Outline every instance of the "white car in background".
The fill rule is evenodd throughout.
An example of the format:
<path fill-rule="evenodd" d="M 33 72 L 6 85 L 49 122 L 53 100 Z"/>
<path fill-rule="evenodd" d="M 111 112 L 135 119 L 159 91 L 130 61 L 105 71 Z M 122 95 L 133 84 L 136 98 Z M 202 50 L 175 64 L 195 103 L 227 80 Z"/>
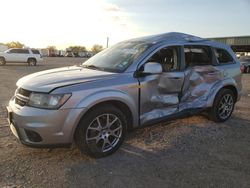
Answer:
<path fill-rule="evenodd" d="M 9 49 L 4 52 L 0 52 L 0 65 L 4 65 L 7 63 L 12 63 L 10 62 L 19 63 L 26 63 L 30 66 L 36 66 L 37 63 L 43 61 L 43 59 L 39 51 L 40 50 L 32 49 L 26 49 L 13 48 Z"/>

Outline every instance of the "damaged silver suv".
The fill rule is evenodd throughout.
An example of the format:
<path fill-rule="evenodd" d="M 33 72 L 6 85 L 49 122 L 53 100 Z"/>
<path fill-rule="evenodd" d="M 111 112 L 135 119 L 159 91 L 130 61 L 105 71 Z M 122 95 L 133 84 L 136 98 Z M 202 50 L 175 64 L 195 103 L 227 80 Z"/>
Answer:
<path fill-rule="evenodd" d="M 167 33 L 165 34 L 157 35 L 129 40 L 120 43 L 99 53 L 85 62 L 80 66 L 76 66 L 54 69 L 31 74 L 20 79 L 17 83 L 17 89 L 7 108 L 10 127 L 15 136 L 25 145 L 40 147 L 48 146 L 69 145 L 75 142 L 81 151 L 95 157 L 103 157 L 116 151 L 121 145 L 128 130 L 139 127 L 179 117 L 185 114 L 192 114 L 205 111 L 214 122 L 222 122 L 230 118 L 236 102 L 240 99 L 241 91 L 241 82 L 240 63 L 229 46 L 190 35 L 179 33 Z"/>

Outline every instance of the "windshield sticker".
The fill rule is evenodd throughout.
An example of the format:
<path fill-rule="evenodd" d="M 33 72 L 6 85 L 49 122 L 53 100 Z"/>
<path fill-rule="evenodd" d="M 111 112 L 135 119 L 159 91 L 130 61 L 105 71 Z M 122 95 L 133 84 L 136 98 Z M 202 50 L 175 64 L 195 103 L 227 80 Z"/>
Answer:
<path fill-rule="evenodd" d="M 121 51 L 126 54 L 133 54 L 133 55 L 138 53 L 138 50 L 134 49 L 122 49 Z"/>

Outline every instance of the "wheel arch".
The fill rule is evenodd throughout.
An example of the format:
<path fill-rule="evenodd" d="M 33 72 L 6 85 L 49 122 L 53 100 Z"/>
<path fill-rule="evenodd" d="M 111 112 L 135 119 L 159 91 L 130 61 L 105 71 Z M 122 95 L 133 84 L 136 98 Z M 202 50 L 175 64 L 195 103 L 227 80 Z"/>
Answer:
<path fill-rule="evenodd" d="M 90 94 L 89 95 L 84 97 L 75 107 L 76 108 L 81 108 L 85 109 L 79 116 L 79 117 L 72 130 L 71 137 L 73 139 L 78 126 L 82 118 L 92 110 L 100 105 L 102 105 L 109 104 L 114 106 L 121 110 L 125 115 L 128 122 L 128 130 L 130 130 L 134 128 L 134 127 L 138 127 L 138 104 L 133 100 L 133 96 L 131 96 L 124 92 L 119 90 L 106 90 L 104 91 L 100 91 Z"/>
<path fill-rule="evenodd" d="M 36 61 L 37 63 L 37 59 L 34 57 L 28 57 L 27 62 L 32 59 Z"/>
<path fill-rule="evenodd" d="M 6 58 L 4 56 L 0 56 L 0 58 L 4 59 L 5 62 L 6 60 Z"/>
<path fill-rule="evenodd" d="M 72 141 L 75 138 L 76 132 L 80 122 L 88 113 L 89 113 L 94 109 L 99 107 L 97 106 L 107 105 L 111 105 L 117 108 L 123 112 L 126 117 L 128 125 L 127 126 L 128 131 L 132 130 L 133 129 L 133 125 L 134 119 L 133 113 L 129 107 L 128 105 L 121 101 L 117 100 L 104 100 L 104 101 L 94 104 L 85 111 L 81 116 L 76 124 L 76 125 L 72 131 Z"/>
<path fill-rule="evenodd" d="M 238 92 L 235 86 L 233 85 L 227 85 L 223 87 L 219 90 L 226 89 L 228 89 L 232 91 L 234 93 L 235 101 L 237 101 L 238 97 Z"/>
<path fill-rule="evenodd" d="M 210 96 L 210 98 L 209 98 L 207 106 L 211 107 L 212 105 L 213 107 L 214 102 L 216 98 L 216 97 L 220 91 L 224 89 L 228 89 L 232 91 L 234 93 L 235 101 L 239 100 L 238 99 L 239 94 L 237 89 L 236 85 L 231 83 L 232 84 L 227 84 L 223 85 L 220 87 L 219 87 L 213 92 L 212 93 Z"/>

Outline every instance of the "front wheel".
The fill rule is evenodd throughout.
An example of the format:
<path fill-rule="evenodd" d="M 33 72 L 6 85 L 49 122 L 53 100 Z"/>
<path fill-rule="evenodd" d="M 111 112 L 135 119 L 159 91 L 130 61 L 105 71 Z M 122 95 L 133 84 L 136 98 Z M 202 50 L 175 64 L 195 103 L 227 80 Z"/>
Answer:
<path fill-rule="evenodd" d="M 2 57 L 0 57 L 0 66 L 3 65 L 7 64 L 6 63 L 5 59 Z"/>
<path fill-rule="evenodd" d="M 79 124 L 75 134 L 75 140 L 77 145 L 82 152 L 87 154 L 93 157 L 103 157 L 111 154 L 115 152 L 119 148 L 123 141 L 125 137 L 127 128 L 127 121 L 125 116 L 122 111 L 115 107 L 111 105 L 105 105 L 103 106 L 99 106 L 92 110 L 83 117 Z"/>
<path fill-rule="evenodd" d="M 213 106 L 210 111 L 209 115 L 211 120 L 212 120 L 216 122 L 223 122 L 229 119 L 234 109 L 235 102 L 236 99 L 232 90 L 228 89 L 222 89 L 217 95 L 214 102 Z"/>

